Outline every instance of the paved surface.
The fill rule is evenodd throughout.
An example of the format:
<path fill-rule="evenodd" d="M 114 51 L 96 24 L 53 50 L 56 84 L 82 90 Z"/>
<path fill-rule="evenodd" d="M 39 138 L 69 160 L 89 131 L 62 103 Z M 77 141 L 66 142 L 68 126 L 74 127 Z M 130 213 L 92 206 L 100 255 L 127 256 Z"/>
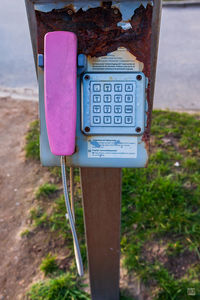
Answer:
<path fill-rule="evenodd" d="M 163 8 L 160 45 L 158 67 L 154 108 L 164 108 L 186 110 L 200 110 L 200 103 L 199 99 L 200 91 L 200 86 L 199 82 L 200 74 L 200 7 L 182 7 L 178 8 Z M 1 0 L 0 19 L 0 39 L 2 42 L 0 48 L 0 86 L 16 88 L 21 88 L 25 87 L 36 88 L 37 86 L 28 27 L 26 17 L 24 0 Z"/>
<path fill-rule="evenodd" d="M 36 77 L 34 71 L 34 67 L 31 43 L 30 39 L 27 19 L 25 9 L 25 5 L 23 0 L 0 0 L 0 44 L 0 86 L 11 87 L 37 87 Z"/>
<path fill-rule="evenodd" d="M 160 46 L 157 77 L 155 98 L 154 107 L 185 110 L 200 110 L 200 86 L 199 82 L 200 74 L 200 7 L 193 7 L 189 8 L 164 8 L 163 10 L 161 32 Z"/>
<path fill-rule="evenodd" d="M 200 0 L 179 0 L 175 1 L 169 0 L 167 1 L 163 1 L 163 6 L 174 6 L 172 7 L 176 6 L 180 7 L 181 6 L 199 6 L 200 4 Z"/>

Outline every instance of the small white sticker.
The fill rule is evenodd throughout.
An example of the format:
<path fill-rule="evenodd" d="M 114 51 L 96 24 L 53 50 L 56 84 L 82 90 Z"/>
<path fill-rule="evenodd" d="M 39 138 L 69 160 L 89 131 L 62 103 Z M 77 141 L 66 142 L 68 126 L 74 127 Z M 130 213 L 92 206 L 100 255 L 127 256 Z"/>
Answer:
<path fill-rule="evenodd" d="M 99 136 L 97 137 L 93 137 L 89 139 L 88 140 L 88 158 L 137 158 L 137 137 L 128 137 L 118 136 L 114 137 L 114 136 L 110 137 L 106 136 Z"/>

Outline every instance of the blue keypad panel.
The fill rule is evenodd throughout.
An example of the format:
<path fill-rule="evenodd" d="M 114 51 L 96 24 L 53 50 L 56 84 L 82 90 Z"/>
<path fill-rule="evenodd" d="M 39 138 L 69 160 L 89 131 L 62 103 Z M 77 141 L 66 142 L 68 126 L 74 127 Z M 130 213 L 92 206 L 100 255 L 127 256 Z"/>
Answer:
<path fill-rule="evenodd" d="M 91 122 L 90 126 L 107 126 L 112 127 L 119 126 L 126 127 L 135 126 L 135 109 L 136 87 L 136 81 L 131 81 L 127 83 L 124 82 L 122 83 L 115 81 L 111 83 L 109 81 L 107 82 L 98 83 L 95 81 L 91 81 L 91 94 L 90 96 L 91 100 L 90 105 L 92 109 L 91 112 Z"/>
<path fill-rule="evenodd" d="M 145 77 L 143 73 L 113 74 L 101 74 L 87 73 L 86 80 L 83 79 L 83 92 L 82 96 L 83 100 L 82 107 L 82 129 L 89 127 L 90 129 L 90 134 L 114 134 L 112 133 L 127 134 L 136 133 L 136 127 L 140 127 L 142 132 L 144 129 L 144 114 L 145 92 Z M 142 75 L 138 81 L 137 78 L 138 74 Z"/>

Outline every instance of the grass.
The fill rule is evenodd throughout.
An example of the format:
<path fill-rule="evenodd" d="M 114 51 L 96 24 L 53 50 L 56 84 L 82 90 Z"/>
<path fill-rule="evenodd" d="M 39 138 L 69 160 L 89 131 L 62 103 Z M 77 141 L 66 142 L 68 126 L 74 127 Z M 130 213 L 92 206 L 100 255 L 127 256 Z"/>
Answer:
<path fill-rule="evenodd" d="M 48 217 L 47 213 L 42 207 L 38 206 L 39 207 L 33 208 L 30 210 L 30 218 L 33 223 L 33 225 L 36 229 L 38 227 L 45 228 L 43 227 L 48 227 Z"/>
<path fill-rule="evenodd" d="M 146 169 L 123 169 L 122 216 L 122 233 L 121 246 L 124 265 L 130 273 L 134 272 L 148 289 L 153 300 L 191 300 L 190 291 L 196 289 L 192 299 L 199 299 L 200 295 L 200 206 L 200 153 L 199 149 L 200 131 L 200 122 L 198 116 L 165 111 L 155 111 L 153 115 L 151 153 L 149 164 Z M 45 227 L 63 237 L 72 249 L 72 240 L 69 226 L 65 218 L 65 207 L 63 195 L 52 204 L 52 209 L 47 213 L 45 206 L 34 209 L 31 214 L 35 226 L 41 228 Z M 86 254 L 84 237 L 84 229 L 82 216 L 81 197 L 78 172 L 76 169 L 76 225 L 81 244 L 82 252 L 86 263 Z M 54 299 L 48 298 L 48 290 L 51 295 L 52 281 L 44 281 L 34 286 L 34 293 L 39 297 L 29 299 Z M 57 293 L 53 295 L 55 300 L 61 299 L 59 295 L 61 289 L 56 276 L 54 284 L 58 286 Z M 46 298 L 39 298 L 44 287 L 47 294 Z M 76 284 L 76 279 L 72 275 L 71 279 L 74 283 L 74 287 L 79 290 Z M 132 299 L 123 294 L 120 299 Z M 53 172 L 58 175 L 58 168 Z M 66 299 L 74 299 L 69 297 Z"/>
<path fill-rule="evenodd" d="M 29 237 L 31 235 L 31 231 L 28 229 L 23 230 L 20 234 L 20 235 L 22 238 L 25 237 Z"/>
<path fill-rule="evenodd" d="M 76 276 L 69 274 L 71 273 L 65 273 L 55 278 L 49 279 L 46 280 L 39 283 L 34 284 L 31 288 L 30 292 L 28 294 L 28 299 L 33 300 L 89 300 L 90 298 L 88 294 L 84 292 L 81 288 L 82 287 L 80 283 L 75 277 Z"/>
<path fill-rule="evenodd" d="M 58 270 L 58 266 L 56 262 L 56 257 L 52 255 L 49 253 L 43 260 L 40 266 L 40 269 L 44 274 L 46 276 L 55 272 Z"/>
<path fill-rule="evenodd" d="M 34 120 L 30 125 L 29 130 L 26 136 L 26 144 L 25 148 L 26 158 L 30 158 L 35 160 L 39 160 L 40 156 L 39 145 L 39 120 Z"/>
<path fill-rule="evenodd" d="M 36 198 L 38 199 L 43 198 L 47 198 L 53 194 L 57 191 L 58 191 L 58 189 L 56 185 L 54 184 L 44 183 L 46 184 L 41 185 L 37 190 L 35 194 Z"/>
<path fill-rule="evenodd" d="M 54 201 L 51 205 L 51 210 L 47 213 L 45 207 L 41 207 L 42 203 L 40 203 L 40 206 L 35 207 L 30 210 L 30 218 L 32 221 L 34 227 L 40 229 L 44 228 L 49 229 L 49 231 L 54 233 L 64 239 L 69 248 L 73 253 L 73 243 L 70 226 L 68 221 L 65 216 L 66 212 L 65 200 L 63 194 L 58 198 L 54 199 Z M 76 218 L 76 227 L 79 240 L 82 257 L 85 267 L 87 264 L 86 262 L 87 258 L 84 231 L 83 211 L 82 209 L 80 197 L 78 198 L 75 194 L 76 198 L 75 204 Z M 79 196 L 80 192 L 77 187 L 76 192 Z"/>
<path fill-rule="evenodd" d="M 199 276 L 188 277 L 186 272 L 190 270 L 190 258 L 193 257 L 197 264 L 199 263 L 200 255 L 200 211 L 199 207 L 200 201 L 200 157 L 199 152 L 200 122 L 198 118 L 191 115 L 166 112 L 155 111 L 152 125 L 153 143 L 152 153 L 148 168 L 144 169 L 123 169 L 123 176 L 122 230 L 122 240 L 121 245 L 124 258 L 124 263 L 130 272 L 134 270 L 137 274 L 147 286 L 152 286 L 153 299 L 181 299 L 179 300 L 189 299 L 187 293 L 187 288 L 194 287 L 200 294 L 200 287 Z M 176 266 L 172 266 L 180 261 L 186 270 L 184 275 L 182 276 L 176 272 Z M 198 300 L 198 295 L 193 298 Z"/>

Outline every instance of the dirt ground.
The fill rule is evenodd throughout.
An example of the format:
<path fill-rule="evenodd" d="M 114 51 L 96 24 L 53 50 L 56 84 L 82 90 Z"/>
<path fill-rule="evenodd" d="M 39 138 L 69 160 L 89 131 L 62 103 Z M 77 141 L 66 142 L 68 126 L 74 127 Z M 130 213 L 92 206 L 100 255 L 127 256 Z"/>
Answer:
<path fill-rule="evenodd" d="M 37 118 L 38 112 L 37 103 L 29 101 L 16 101 L 6 98 L 0 98 L 0 265 L 0 300 L 7 299 L 22 299 L 22 294 L 36 274 L 36 266 L 40 258 L 37 254 L 39 250 L 34 242 L 28 247 L 21 237 L 20 234 L 26 226 L 28 212 L 33 202 L 34 189 L 43 182 L 46 170 L 41 167 L 39 163 L 25 161 L 24 150 L 24 137 L 27 131 L 29 123 Z"/>

